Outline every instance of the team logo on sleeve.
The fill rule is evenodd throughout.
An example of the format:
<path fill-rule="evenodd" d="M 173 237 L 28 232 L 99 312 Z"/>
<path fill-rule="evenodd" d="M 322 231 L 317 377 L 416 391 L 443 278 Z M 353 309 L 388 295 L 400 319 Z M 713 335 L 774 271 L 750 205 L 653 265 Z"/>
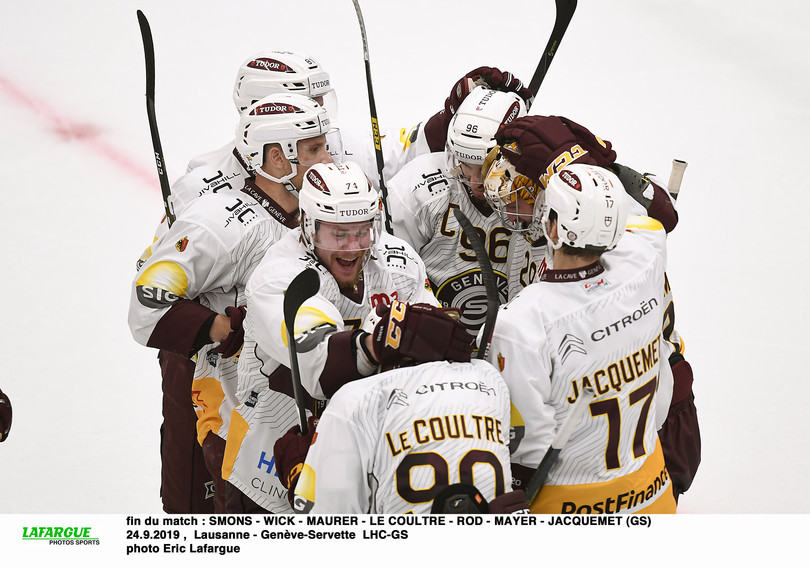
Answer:
<path fill-rule="evenodd" d="M 184 237 L 175 244 L 175 248 L 180 252 L 181 252 L 185 251 L 189 241 L 187 237 Z"/>
<path fill-rule="evenodd" d="M 147 268 L 136 281 L 136 295 L 141 304 L 150 308 L 162 309 L 185 297 L 188 286 L 188 279 L 183 269 L 175 263 L 167 261 L 161 261 L 153 264 Z"/>

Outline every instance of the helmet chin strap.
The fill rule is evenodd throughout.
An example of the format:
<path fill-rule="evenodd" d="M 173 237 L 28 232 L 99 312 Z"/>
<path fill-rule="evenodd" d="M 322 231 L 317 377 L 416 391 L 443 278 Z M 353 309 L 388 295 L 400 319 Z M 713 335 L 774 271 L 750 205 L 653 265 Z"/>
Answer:
<path fill-rule="evenodd" d="M 263 168 L 258 168 L 257 173 L 263 177 L 270 180 L 283 185 L 290 192 L 297 196 L 299 189 L 295 187 L 291 181 L 291 179 L 297 175 L 297 165 L 295 161 L 290 160 L 292 171 L 288 174 L 279 178 L 272 176 L 266 172 L 265 172 Z"/>

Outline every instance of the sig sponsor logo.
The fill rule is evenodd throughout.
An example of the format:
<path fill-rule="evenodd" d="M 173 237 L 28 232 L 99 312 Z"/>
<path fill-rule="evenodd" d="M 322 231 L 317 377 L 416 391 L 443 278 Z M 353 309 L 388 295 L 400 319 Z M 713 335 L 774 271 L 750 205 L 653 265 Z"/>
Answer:
<path fill-rule="evenodd" d="M 251 110 L 250 116 L 257 116 L 287 114 L 299 113 L 304 112 L 300 108 L 290 104 L 278 103 L 265 103 Z"/>
<path fill-rule="evenodd" d="M 284 63 L 274 59 L 266 58 L 258 58 L 248 63 L 247 67 L 257 69 L 273 72 L 294 73 L 295 71 L 290 67 Z"/>
<path fill-rule="evenodd" d="M 167 307 L 182 298 L 180 296 L 169 291 L 158 287 L 145 285 L 140 285 L 136 287 L 136 294 L 139 302 L 146 307 L 160 309 Z"/>
<path fill-rule="evenodd" d="M 562 170 L 559 175 L 561 179 L 574 189 L 578 191 L 582 191 L 582 185 L 578 177 L 573 173 L 568 170 Z"/>

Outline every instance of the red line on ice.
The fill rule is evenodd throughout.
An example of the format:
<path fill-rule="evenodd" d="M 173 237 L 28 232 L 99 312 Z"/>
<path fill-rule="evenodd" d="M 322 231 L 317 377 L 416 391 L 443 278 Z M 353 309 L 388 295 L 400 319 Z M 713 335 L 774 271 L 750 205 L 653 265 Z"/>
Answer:
<path fill-rule="evenodd" d="M 0 74 L 0 89 L 14 102 L 47 122 L 51 131 L 56 135 L 66 141 L 75 140 L 85 145 L 95 154 L 107 159 L 117 165 L 128 174 L 155 188 L 159 187 L 156 171 L 151 172 L 129 158 L 122 152 L 110 144 L 100 139 L 101 128 L 93 124 L 75 122 L 65 117 L 64 113 L 41 101 L 36 99 L 25 92 L 12 81 Z"/>

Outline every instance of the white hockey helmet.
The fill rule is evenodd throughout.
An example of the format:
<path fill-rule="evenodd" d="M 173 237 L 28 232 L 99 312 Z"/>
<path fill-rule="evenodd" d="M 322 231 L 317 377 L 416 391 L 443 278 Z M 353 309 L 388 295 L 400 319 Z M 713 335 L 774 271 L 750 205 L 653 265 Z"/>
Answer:
<path fill-rule="evenodd" d="M 349 161 L 343 163 L 315 164 L 306 172 L 299 196 L 299 206 L 301 214 L 302 240 L 309 250 L 314 253 L 315 247 L 330 250 L 367 250 L 366 261 L 379 238 L 382 203 L 378 193 L 373 187 L 364 171 L 357 163 Z M 364 225 L 344 234 L 324 236 L 318 234 L 322 223 Z"/>
<path fill-rule="evenodd" d="M 240 114 L 257 101 L 269 95 L 279 93 L 289 93 L 305 95 L 314 98 L 324 97 L 324 102 L 320 105 L 325 107 L 333 118 L 337 115 L 337 102 L 329 75 L 315 59 L 304 54 L 299 54 L 283 51 L 267 51 L 256 54 L 242 63 L 238 71 L 234 87 L 233 99 L 237 109 Z"/>
<path fill-rule="evenodd" d="M 573 164 L 565 168 L 550 178 L 545 191 L 545 199 L 535 203 L 535 216 L 539 214 L 543 231 L 548 231 L 550 214 L 552 210 L 556 212 L 558 241 L 556 245 L 549 240 L 549 246 L 557 250 L 564 244 L 574 248 L 603 252 L 613 249 L 618 243 L 625 231 L 629 204 L 626 192 L 617 176 L 610 171 L 600 167 L 583 164 Z"/>
<path fill-rule="evenodd" d="M 449 124 L 446 148 L 446 157 L 450 173 L 456 177 L 460 176 L 459 162 L 481 167 L 488 153 L 496 144 L 495 135 L 500 126 L 526 115 L 527 111 L 525 103 L 521 97 L 513 92 L 506 92 L 488 89 L 479 85 L 463 100 Z"/>
<path fill-rule="evenodd" d="M 241 115 L 236 131 L 236 148 L 244 160 L 256 173 L 279 183 L 286 183 L 297 174 L 297 141 L 313 138 L 326 134 L 330 129 L 330 118 L 325 109 L 309 97 L 293 94 L 281 93 L 265 97 L 248 107 Z M 272 177 L 262 169 L 265 153 L 265 144 L 278 143 L 292 166 L 292 172 L 281 178 Z"/>

